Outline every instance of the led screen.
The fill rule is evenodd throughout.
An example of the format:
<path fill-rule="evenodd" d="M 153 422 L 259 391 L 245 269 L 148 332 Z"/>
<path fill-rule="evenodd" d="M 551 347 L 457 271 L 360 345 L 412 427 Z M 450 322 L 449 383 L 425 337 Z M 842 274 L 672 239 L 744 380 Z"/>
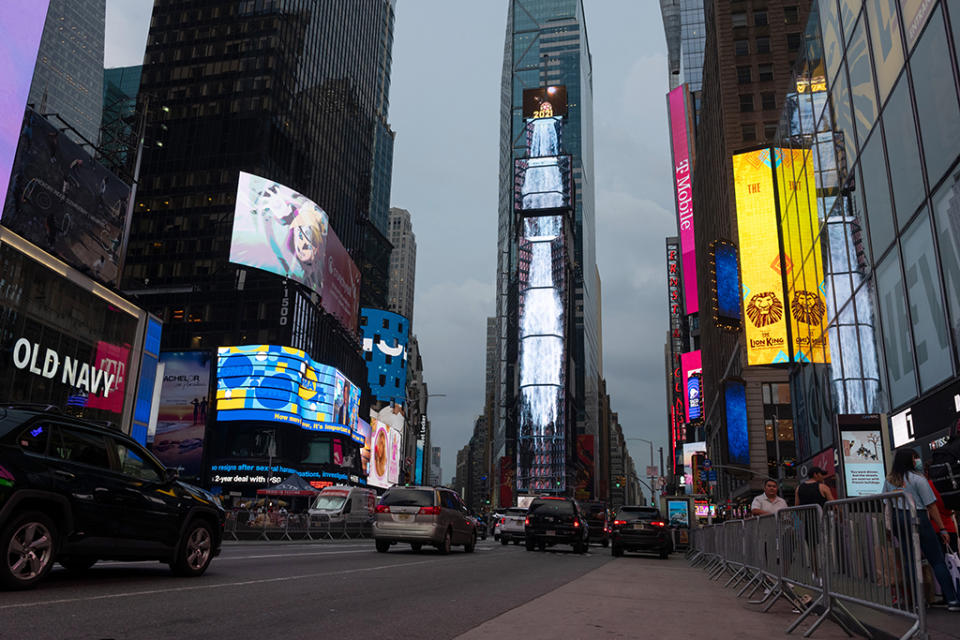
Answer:
<path fill-rule="evenodd" d="M 707 500 L 695 500 L 694 503 L 695 513 L 696 517 L 706 518 L 711 515 L 710 510 L 710 506 Z"/>
<path fill-rule="evenodd" d="M 728 460 L 731 464 L 744 465 L 749 464 L 749 444 L 747 424 L 747 414 L 745 392 L 745 385 L 741 382 L 729 381 L 724 383 L 724 393 L 727 434 Z"/>
<path fill-rule="evenodd" d="M 668 105 L 671 128 L 671 137 L 674 168 L 674 184 L 682 258 L 682 266 L 685 309 L 686 314 L 694 314 L 699 312 L 696 270 L 696 259 L 692 194 L 692 160 L 690 149 L 687 86 L 683 84 L 668 93 Z"/>
<path fill-rule="evenodd" d="M 369 477 L 369 472 L 370 462 L 372 457 L 371 453 L 372 441 L 372 428 L 371 423 L 366 421 L 358 417 L 357 426 L 357 432 L 363 440 L 363 445 L 360 450 L 361 460 L 361 468 Z"/>
<path fill-rule="evenodd" d="M 369 385 L 374 397 L 380 402 L 394 402 L 402 404 L 405 400 L 409 322 L 404 316 L 385 310 L 369 308 L 361 308 L 360 326 L 363 342 L 363 349 L 367 367 Z"/>
<path fill-rule="evenodd" d="M 112 375 L 112 383 L 107 396 L 89 396 L 86 406 L 90 408 L 102 409 L 119 414 L 123 412 L 123 402 L 125 394 L 126 366 L 130 359 L 130 349 L 126 346 L 115 345 L 104 341 L 99 341 L 96 346 L 95 367 Z"/>
<path fill-rule="evenodd" d="M 571 166 L 572 160 L 570 155 L 557 155 L 535 158 L 515 158 L 514 208 L 521 211 L 555 208 L 573 208 L 573 191 Z M 533 121 L 531 127 L 548 129 L 557 121 L 549 120 Z"/>
<path fill-rule="evenodd" d="M 738 261 L 737 248 L 734 244 L 724 241 L 715 241 L 711 246 L 713 260 L 712 267 L 713 282 L 714 320 L 721 328 L 738 329 L 741 325 L 741 287 Z"/>
<path fill-rule="evenodd" d="M 332 432 L 347 435 L 362 443 L 357 424 L 358 419 L 360 390 L 335 368 L 318 363 L 297 348 L 272 345 L 222 347 L 218 348 L 217 375 L 217 420 L 222 422 L 246 420 L 294 424 L 308 430 Z"/>
<path fill-rule="evenodd" d="M 830 356 L 826 326 L 828 321 L 821 253 L 814 239 L 815 230 L 820 226 L 815 204 L 816 189 L 812 154 L 802 149 L 774 149 L 782 159 L 778 183 L 779 199 L 781 211 L 787 282 L 786 300 L 793 343 L 793 359 L 797 362 L 830 363 Z"/>
<path fill-rule="evenodd" d="M 231 262 L 264 270 L 297 281 L 320 295 L 323 308 L 336 317 L 348 329 L 356 331 L 360 283 L 360 273 L 330 226 L 326 212 L 310 199 L 281 184 L 241 171 L 239 178 L 229 258 Z"/>
<path fill-rule="evenodd" d="M 562 85 L 523 90 L 522 98 L 522 112 L 525 119 L 530 118 L 559 117 L 566 116 L 568 112 L 566 87 Z"/>
<path fill-rule="evenodd" d="M 368 470 L 368 478 L 370 483 L 380 487 L 390 487 L 399 481 L 401 466 L 401 456 L 405 418 L 401 407 L 397 405 L 389 405 L 377 411 L 371 411 L 371 427 L 373 434 L 371 465 Z"/>
<path fill-rule="evenodd" d="M 367 472 L 367 480 L 370 485 L 382 488 L 391 486 L 388 477 L 388 469 L 390 457 L 390 430 L 386 424 L 382 424 L 372 417 L 370 422 L 371 430 L 371 456 Z"/>
<path fill-rule="evenodd" d="M 692 492 L 694 480 L 693 476 L 694 464 L 694 456 L 698 454 L 706 454 L 706 443 L 702 441 L 699 442 L 683 443 L 684 482 L 688 493 Z"/>
<path fill-rule="evenodd" d="M 672 526 L 689 526 L 689 509 L 687 500 L 668 500 L 667 505 L 669 524 Z"/>
<path fill-rule="evenodd" d="M 48 120 L 29 108 L 21 117 L 23 128 L 3 211 L 2 224 L 39 247 L 59 257 L 82 272 L 106 284 L 116 285 L 119 274 L 120 247 L 127 213 L 130 187 L 97 162 L 80 146 L 72 141 Z"/>
<path fill-rule="evenodd" d="M 880 430 L 866 430 L 862 431 L 840 431 L 845 485 L 847 497 L 857 497 L 882 493 L 886 474 L 884 462 L 884 454 Z"/>
<path fill-rule="evenodd" d="M 681 354 L 681 367 L 683 374 L 684 406 L 689 424 L 697 424 L 702 422 L 702 392 L 701 385 L 702 359 L 700 350 Z"/>
<path fill-rule="evenodd" d="M 733 155 L 733 166 L 740 258 L 742 273 L 742 300 L 746 338 L 747 361 L 749 365 L 764 365 L 789 362 L 789 350 L 785 312 L 773 174 L 774 166 L 781 157 L 765 149 Z"/>
<path fill-rule="evenodd" d="M 200 473 L 208 410 L 210 364 L 211 354 L 205 351 L 165 352 L 160 354 L 159 360 L 164 369 L 158 406 L 156 429 L 149 447 L 162 463 L 168 467 L 180 469 L 183 476 L 198 477 Z"/>
<path fill-rule="evenodd" d="M 48 8 L 49 0 L 6 0 L 0 16 L 0 76 L 3 80 L 0 90 L 0 203 L 4 203 L 21 130 L 20 124 L 23 117 L 36 63 L 37 54 Z"/>

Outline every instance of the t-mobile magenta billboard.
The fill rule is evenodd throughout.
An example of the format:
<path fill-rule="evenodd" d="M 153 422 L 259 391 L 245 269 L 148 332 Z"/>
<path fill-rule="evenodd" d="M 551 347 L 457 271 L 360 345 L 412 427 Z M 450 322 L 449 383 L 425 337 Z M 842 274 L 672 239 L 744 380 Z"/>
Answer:
<path fill-rule="evenodd" d="M 689 143 L 686 85 L 681 85 L 668 93 L 668 104 L 671 129 L 672 154 L 673 158 L 676 201 L 680 242 L 684 300 L 686 314 L 694 314 L 698 312 L 697 281 L 695 256 L 691 161 Z"/>

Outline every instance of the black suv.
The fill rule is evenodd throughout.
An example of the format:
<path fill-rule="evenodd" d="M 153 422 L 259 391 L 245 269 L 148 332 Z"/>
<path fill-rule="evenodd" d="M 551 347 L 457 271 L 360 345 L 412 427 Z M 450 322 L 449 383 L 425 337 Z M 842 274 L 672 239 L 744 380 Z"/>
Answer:
<path fill-rule="evenodd" d="M 609 544 L 609 539 L 608 535 L 610 523 L 610 514 L 606 503 L 602 501 L 594 501 L 580 503 L 581 510 L 585 513 L 588 524 L 590 542 L 600 542 L 605 549 Z"/>
<path fill-rule="evenodd" d="M 661 559 L 666 559 L 672 551 L 672 540 L 666 523 L 661 516 L 658 508 L 639 505 L 626 505 L 620 507 L 616 512 L 612 526 L 611 554 L 615 557 L 623 556 L 624 551 L 641 551 L 658 553 Z"/>
<path fill-rule="evenodd" d="M 589 535 L 587 521 L 574 500 L 566 497 L 541 497 L 533 500 L 529 506 L 525 523 L 525 542 L 527 551 L 532 551 L 537 546 L 541 551 L 547 546 L 558 544 L 571 544 L 576 553 L 585 553 L 588 548 Z"/>
<path fill-rule="evenodd" d="M 175 471 L 168 470 L 134 440 L 116 430 L 82 421 L 54 411 L 14 405 L 0 405 L 0 553 L 0 586 L 8 588 L 31 588 L 49 571 L 55 561 L 71 571 L 83 572 L 100 559 L 128 561 L 157 560 L 168 563 L 176 574 L 187 576 L 200 576 L 220 550 L 225 514 L 217 499 L 206 491 L 177 480 Z"/>

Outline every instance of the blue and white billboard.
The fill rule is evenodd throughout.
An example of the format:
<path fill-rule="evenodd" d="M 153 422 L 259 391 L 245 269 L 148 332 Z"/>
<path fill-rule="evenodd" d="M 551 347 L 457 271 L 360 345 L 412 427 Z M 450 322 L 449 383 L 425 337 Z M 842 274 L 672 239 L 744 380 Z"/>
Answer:
<path fill-rule="evenodd" d="M 367 366 L 369 386 L 374 397 L 380 402 L 393 402 L 402 405 L 405 401 L 407 350 L 409 330 L 409 322 L 406 317 L 386 310 L 370 308 L 362 308 L 360 312 L 360 327 L 362 332 L 364 356 Z"/>
<path fill-rule="evenodd" d="M 365 442 L 358 425 L 360 390 L 336 368 L 316 362 L 301 350 L 290 347 L 273 345 L 226 346 L 218 348 L 217 375 L 217 420 L 221 422 L 250 420 L 293 424 L 307 430 L 332 432 L 350 436 L 361 445 Z"/>
<path fill-rule="evenodd" d="M 739 465 L 748 465 L 750 460 L 749 451 L 749 443 L 747 423 L 747 414 L 744 383 L 737 381 L 726 381 L 724 385 L 724 391 L 728 453 L 728 463 Z"/>

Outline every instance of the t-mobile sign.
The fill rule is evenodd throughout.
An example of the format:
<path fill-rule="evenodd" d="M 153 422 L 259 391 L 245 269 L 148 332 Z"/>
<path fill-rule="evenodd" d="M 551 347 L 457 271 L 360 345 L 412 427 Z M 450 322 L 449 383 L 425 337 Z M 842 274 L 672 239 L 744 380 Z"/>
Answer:
<path fill-rule="evenodd" d="M 668 103 L 671 126 L 671 133 L 679 233 L 681 247 L 683 284 L 686 314 L 695 314 L 699 311 L 697 291 L 692 193 L 692 175 L 690 163 L 687 110 L 686 85 L 682 85 L 668 93 Z"/>

